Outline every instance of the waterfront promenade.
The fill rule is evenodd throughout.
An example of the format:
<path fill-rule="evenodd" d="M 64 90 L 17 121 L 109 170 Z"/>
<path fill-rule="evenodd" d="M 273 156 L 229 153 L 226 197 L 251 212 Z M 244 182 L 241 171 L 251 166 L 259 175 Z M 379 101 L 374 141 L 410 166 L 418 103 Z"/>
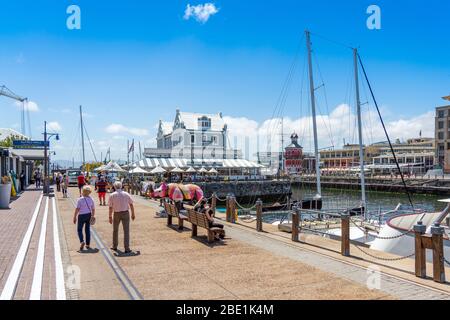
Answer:
<path fill-rule="evenodd" d="M 83 253 L 78 253 L 79 245 L 73 221 L 73 200 L 79 192 L 71 187 L 70 192 L 72 198 L 64 199 L 57 193 L 55 205 L 50 197 L 48 211 L 52 213 L 55 207 L 56 221 L 53 214 L 48 214 L 46 224 L 41 224 L 45 218 L 46 196 L 38 207 L 41 192 L 28 190 L 11 205 L 12 210 L 0 210 L 2 242 L 1 255 L 0 292 L 4 292 L 22 244 L 37 206 L 36 226 L 32 231 L 22 268 L 18 271 L 18 281 L 11 295 L 12 299 L 29 299 L 33 288 L 36 295 L 39 271 L 36 267 L 43 257 L 43 276 L 40 288 L 40 299 L 148 299 L 257 299 L 261 300 L 282 299 L 450 299 L 449 284 L 439 285 L 428 279 L 416 279 L 409 269 L 411 263 L 407 261 L 380 264 L 380 287 L 372 290 L 367 286 L 369 274 L 366 268 L 374 264 L 365 260 L 352 248 L 353 257 L 343 258 L 335 250 L 339 243 L 318 237 L 302 235 L 302 240 L 315 245 L 291 242 L 288 235 L 277 231 L 275 227 L 264 224 L 265 233 L 256 233 L 252 224 L 226 224 L 227 239 L 222 243 L 207 245 L 205 233 L 199 230 L 199 238 L 191 239 L 189 226 L 182 232 L 166 226 L 166 219 L 156 218 L 155 213 L 160 209 L 157 203 L 134 195 L 137 219 L 131 225 L 131 245 L 136 254 L 132 256 L 114 256 L 109 248 L 111 244 L 112 227 L 108 222 L 107 207 L 97 207 L 97 222 L 95 226 L 92 247 L 99 249 Z M 65 273 L 64 282 L 65 296 L 58 295 L 58 275 L 62 269 Z M 46 225 L 46 251 L 39 253 L 42 225 Z M 60 253 L 55 248 L 55 234 L 59 235 Z M 54 229 L 55 220 L 59 227 L 56 233 Z M 61 266 L 57 262 L 57 256 L 61 258 Z"/>

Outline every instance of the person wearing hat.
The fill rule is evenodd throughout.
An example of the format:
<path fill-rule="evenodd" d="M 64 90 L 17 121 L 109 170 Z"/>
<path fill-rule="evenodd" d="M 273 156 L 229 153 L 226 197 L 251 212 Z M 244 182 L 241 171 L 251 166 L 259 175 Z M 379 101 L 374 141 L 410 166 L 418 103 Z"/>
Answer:
<path fill-rule="evenodd" d="M 77 230 L 80 242 L 80 252 L 84 249 L 85 245 L 87 249 L 90 249 L 90 239 L 91 237 L 90 232 L 90 228 L 91 224 L 95 223 L 95 205 L 93 200 L 90 196 L 92 190 L 90 186 L 87 185 L 82 188 L 82 196 L 78 199 L 76 208 L 74 213 L 73 222 L 75 224 L 77 224 Z M 83 228 L 85 229 L 85 233 L 86 241 L 84 240 L 83 233 Z"/>

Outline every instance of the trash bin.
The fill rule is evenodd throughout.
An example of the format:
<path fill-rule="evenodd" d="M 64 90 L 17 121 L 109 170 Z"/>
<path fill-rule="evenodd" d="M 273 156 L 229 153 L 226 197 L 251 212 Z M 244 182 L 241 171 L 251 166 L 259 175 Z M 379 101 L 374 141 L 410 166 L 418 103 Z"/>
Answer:
<path fill-rule="evenodd" d="M 11 196 L 11 183 L 8 183 L 4 184 L 0 184 L 0 209 L 8 209 L 9 207 L 10 200 Z"/>

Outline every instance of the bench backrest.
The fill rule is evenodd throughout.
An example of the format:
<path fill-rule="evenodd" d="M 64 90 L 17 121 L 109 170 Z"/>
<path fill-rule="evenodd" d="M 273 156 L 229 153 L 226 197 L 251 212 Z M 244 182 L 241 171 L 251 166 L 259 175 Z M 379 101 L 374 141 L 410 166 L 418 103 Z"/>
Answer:
<path fill-rule="evenodd" d="M 179 217 L 179 213 L 178 210 L 174 204 L 171 204 L 167 202 L 164 202 L 164 207 L 167 214 L 174 217 Z"/>
<path fill-rule="evenodd" d="M 203 228 L 208 229 L 209 229 L 209 223 L 206 214 L 203 214 L 196 211 L 192 209 L 187 209 L 189 221 L 191 222 L 191 223 Z"/>

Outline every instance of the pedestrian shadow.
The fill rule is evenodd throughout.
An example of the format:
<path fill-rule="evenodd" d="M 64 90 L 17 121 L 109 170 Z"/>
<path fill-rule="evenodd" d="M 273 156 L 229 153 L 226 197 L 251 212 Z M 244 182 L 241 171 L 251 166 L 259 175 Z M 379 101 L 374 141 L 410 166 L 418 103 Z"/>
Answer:
<path fill-rule="evenodd" d="M 91 248 L 87 249 L 81 250 L 76 251 L 81 254 L 95 254 L 99 252 L 99 249 L 97 248 Z"/>
<path fill-rule="evenodd" d="M 126 253 L 120 250 L 117 250 L 115 254 L 114 252 L 114 256 L 119 257 L 117 258 L 132 257 L 139 256 L 141 254 L 140 251 L 133 251 L 129 253 Z"/>

